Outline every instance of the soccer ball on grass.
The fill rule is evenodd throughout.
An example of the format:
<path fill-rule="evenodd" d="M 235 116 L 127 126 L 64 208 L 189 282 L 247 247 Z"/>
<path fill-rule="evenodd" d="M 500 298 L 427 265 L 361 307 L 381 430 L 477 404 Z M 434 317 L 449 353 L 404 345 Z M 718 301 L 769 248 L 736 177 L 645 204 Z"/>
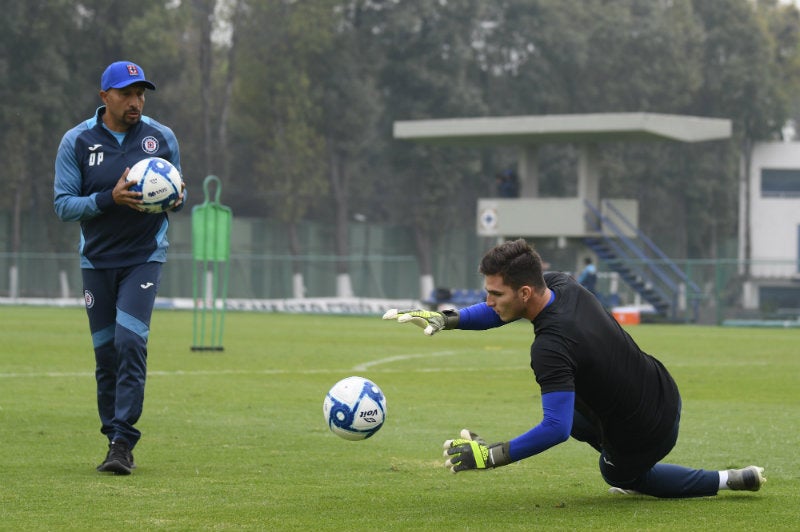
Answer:
<path fill-rule="evenodd" d="M 181 192 L 182 181 L 180 173 L 175 166 L 168 161 L 158 157 L 151 157 L 139 161 L 131 167 L 127 176 L 126 181 L 135 181 L 136 185 L 132 186 L 130 190 L 142 193 L 143 204 L 141 206 L 144 211 L 151 213 L 161 213 L 172 207 L 177 201 Z"/>
<path fill-rule="evenodd" d="M 384 422 L 386 413 L 386 402 L 385 397 L 379 387 L 371 381 L 362 377 L 350 376 L 336 383 L 327 394 L 323 403 L 323 413 L 329 428 L 336 435 L 348 440 L 361 440 L 371 437 L 380 429 Z"/>

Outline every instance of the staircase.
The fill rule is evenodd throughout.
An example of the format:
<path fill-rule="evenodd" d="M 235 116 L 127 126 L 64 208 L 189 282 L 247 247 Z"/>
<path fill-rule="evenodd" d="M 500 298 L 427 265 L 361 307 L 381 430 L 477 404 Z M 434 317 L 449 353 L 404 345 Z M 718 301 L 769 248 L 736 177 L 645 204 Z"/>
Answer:
<path fill-rule="evenodd" d="M 647 302 L 653 306 L 657 314 L 667 319 L 676 320 L 687 307 L 688 301 L 691 312 L 691 321 L 697 321 L 699 303 L 702 297 L 702 292 L 696 284 L 644 234 L 633 224 L 609 201 L 604 200 L 604 212 L 586 200 L 587 211 L 586 218 L 588 227 L 595 235 L 584 238 L 584 242 L 603 262 L 606 267 L 616 272 L 620 278 Z M 634 233 L 635 237 L 626 236 Z M 610 215 L 603 214 L 606 210 Z"/>

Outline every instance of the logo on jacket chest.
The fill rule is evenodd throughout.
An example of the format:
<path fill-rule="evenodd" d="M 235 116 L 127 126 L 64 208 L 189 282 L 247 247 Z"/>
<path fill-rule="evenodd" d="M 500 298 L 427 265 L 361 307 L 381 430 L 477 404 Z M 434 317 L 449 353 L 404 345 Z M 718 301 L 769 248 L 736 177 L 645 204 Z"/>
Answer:
<path fill-rule="evenodd" d="M 102 151 L 98 151 L 102 146 L 102 144 L 95 144 L 88 147 L 89 155 L 88 165 L 93 166 L 100 165 L 103 160 L 104 154 Z"/>
<path fill-rule="evenodd" d="M 143 138 L 141 143 L 141 147 L 144 152 L 149 154 L 153 154 L 157 152 L 159 148 L 159 141 L 153 136 L 148 136 Z"/>

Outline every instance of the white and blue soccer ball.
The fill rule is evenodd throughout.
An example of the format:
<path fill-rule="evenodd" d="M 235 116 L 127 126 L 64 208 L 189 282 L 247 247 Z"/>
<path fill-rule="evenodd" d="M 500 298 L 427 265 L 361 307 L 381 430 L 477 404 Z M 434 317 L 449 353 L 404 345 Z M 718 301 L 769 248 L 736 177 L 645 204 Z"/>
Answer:
<path fill-rule="evenodd" d="M 127 181 L 137 181 L 131 190 L 142 193 L 142 207 L 146 212 L 155 213 L 163 212 L 174 206 L 180 196 L 182 179 L 179 170 L 167 160 L 157 157 L 151 157 L 139 161 L 131 167 L 127 176 Z"/>
<path fill-rule="evenodd" d="M 386 412 L 386 399 L 380 388 L 374 382 L 362 377 L 352 376 L 341 380 L 332 387 L 324 399 L 323 408 L 324 417 L 330 430 L 339 437 L 353 441 L 366 439 L 374 435 L 382 426 L 385 420 Z"/>

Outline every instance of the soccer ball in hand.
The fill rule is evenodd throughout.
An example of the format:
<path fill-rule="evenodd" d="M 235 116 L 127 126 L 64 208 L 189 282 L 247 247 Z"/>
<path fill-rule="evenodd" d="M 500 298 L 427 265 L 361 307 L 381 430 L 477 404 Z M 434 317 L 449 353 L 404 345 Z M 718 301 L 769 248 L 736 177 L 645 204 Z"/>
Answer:
<path fill-rule="evenodd" d="M 144 211 L 152 213 L 161 213 L 172 207 L 177 201 L 181 192 L 182 182 L 181 176 L 177 168 L 168 161 L 158 157 L 152 157 L 141 160 L 131 167 L 127 176 L 126 181 L 136 181 L 136 185 L 132 186 L 130 190 L 142 193 L 143 204 L 141 206 Z"/>
<path fill-rule="evenodd" d="M 350 376 L 336 383 L 327 394 L 324 400 L 323 407 L 324 416 L 330 430 L 335 434 L 347 440 L 362 440 L 373 436 L 383 425 L 386 413 L 386 400 L 380 388 L 370 380 L 356 376 Z"/>

